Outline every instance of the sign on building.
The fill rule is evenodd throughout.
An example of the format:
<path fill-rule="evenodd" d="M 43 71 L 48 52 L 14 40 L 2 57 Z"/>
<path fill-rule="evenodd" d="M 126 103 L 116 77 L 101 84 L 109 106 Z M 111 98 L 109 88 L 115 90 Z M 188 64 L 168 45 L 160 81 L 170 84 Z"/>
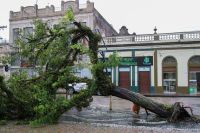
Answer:
<path fill-rule="evenodd" d="M 153 56 L 142 56 L 140 57 L 128 57 L 120 58 L 120 65 L 125 65 L 140 66 L 149 66 L 153 65 Z"/>

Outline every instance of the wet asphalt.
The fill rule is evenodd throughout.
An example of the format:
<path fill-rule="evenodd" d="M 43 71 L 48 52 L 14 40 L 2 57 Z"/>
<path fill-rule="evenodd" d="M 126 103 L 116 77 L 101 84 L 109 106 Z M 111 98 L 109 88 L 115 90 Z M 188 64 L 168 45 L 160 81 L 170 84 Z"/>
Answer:
<path fill-rule="evenodd" d="M 193 122 L 188 122 L 184 121 L 184 122 L 171 123 L 169 122 L 165 119 L 157 117 L 155 114 L 151 113 L 147 116 L 144 109 L 141 109 L 139 114 L 138 115 L 132 112 L 131 108 L 132 110 L 133 103 L 129 101 L 112 96 L 111 101 L 111 109 L 113 110 L 110 110 L 110 97 L 98 96 L 93 96 L 93 102 L 91 103 L 89 107 L 85 108 L 81 111 L 80 112 L 78 111 L 74 108 L 71 110 L 67 112 L 62 115 L 59 121 L 61 123 L 66 123 L 75 122 L 80 123 L 82 122 L 91 124 L 95 126 L 116 126 L 139 127 L 143 127 L 152 129 L 153 128 L 159 128 L 160 130 L 165 129 L 176 129 L 181 130 L 185 132 L 189 130 L 193 130 L 196 132 L 200 132 L 200 124 Z M 170 104 L 172 104 L 176 102 L 181 102 L 185 105 L 183 106 L 191 107 L 194 115 L 200 115 L 200 98 L 196 97 L 149 97 L 149 98 L 161 103 Z"/>

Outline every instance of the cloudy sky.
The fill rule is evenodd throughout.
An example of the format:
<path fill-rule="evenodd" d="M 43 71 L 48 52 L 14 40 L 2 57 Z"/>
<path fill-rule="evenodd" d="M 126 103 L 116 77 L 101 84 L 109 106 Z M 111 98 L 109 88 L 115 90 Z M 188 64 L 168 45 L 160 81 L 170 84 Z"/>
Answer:
<path fill-rule="evenodd" d="M 174 32 L 189 31 L 200 30 L 200 0 L 89 0 L 95 3 L 96 8 L 114 28 L 118 31 L 122 25 L 126 25 L 129 30 L 129 34 L 135 32 L 138 34 L 147 34 L 152 33 L 155 26 L 157 27 L 159 33 Z M 0 36 L 8 39 L 9 19 L 9 11 L 19 11 L 21 6 L 32 6 L 37 2 L 39 8 L 43 8 L 47 5 L 54 5 L 58 11 L 61 4 L 61 0 L 7 0 L 1 1 L 0 8 L 0 26 L 4 25 L 8 25 L 8 29 L 0 30 Z M 88 0 L 80 0 L 81 5 Z"/>

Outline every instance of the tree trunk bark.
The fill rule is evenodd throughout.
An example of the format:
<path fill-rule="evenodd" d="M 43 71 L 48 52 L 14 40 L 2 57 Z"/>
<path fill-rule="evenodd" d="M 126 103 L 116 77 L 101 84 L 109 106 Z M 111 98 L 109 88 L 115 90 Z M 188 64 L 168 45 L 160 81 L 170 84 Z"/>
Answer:
<path fill-rule="evenodd" d="M 175 121 L 190 117 L 191 117 L 187 111 L 185 110 L 183 106 L 181 106 L 179 102 L 178 102 L 173 105 L 167 105 L 160 103 L 154 101 L 149 98 L 146 97 L 138 93 L 133 92 L 127 89 L 121 88 L 113 88 L 115 89 L 111 90 L 111 94 L 118 97 L 128 100 L 154 113 L 163 118 L 167 118 L 171 120 L 169 121 L 175 122 Z"/>

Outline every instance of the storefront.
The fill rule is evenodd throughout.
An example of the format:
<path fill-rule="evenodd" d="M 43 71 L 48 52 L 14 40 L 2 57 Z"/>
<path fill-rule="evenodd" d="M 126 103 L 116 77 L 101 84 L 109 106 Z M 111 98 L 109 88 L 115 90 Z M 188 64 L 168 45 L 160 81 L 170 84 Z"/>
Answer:
<path fill-rule="evenodd" d="M 112 70 L 113 74 L 112 78 L 114 83 L 118 86 L 130 89 L 135 92 L 139 92 L 143 94 L 147 93 L 154 94 L 180 95 L 193 94 L 200 94 L 200 32 L 198 31 L 170 33 L 159 33 L 159 34 L 154 31 L 154 34 L 126 35 L 115 36 L 109 37 L 104 38 L 105 44 L 100 46 L 101 50 L 106 50 L 106 59 L 112 53 L 117 51 L 119 55 L 122 59 L 120 65 Z"/>
<path fill-rule="evenodd" d="M 157 86 L 155 86 L 155 92 L 160 94 L 179 94 L 177 95 L 186 94 L 197 94 L 200 90 L 200 55 L 198 55 L 200 51 L 200 49 L 171 49 L 169 50 L 158 50 L 157 53 L 157 62 L 156 73 L 155 71 L 156 75 Z"/>
<path fill-rule="evenodd" d="M 120 59 L 120 65 L 115 68 L 114 67 L 114 72 L 116 72 L 116 74 L 112 74 L 113 77 L 112 78 L 115 84 L 120 87 L 129 89 L 133 91 L 138 92 L 145 94 L 146 93 L 150 93 L 151 83 L 151 67 L 153 64 L 153 56 L 144 56 L 140 57 L 124 57 Z"/>

